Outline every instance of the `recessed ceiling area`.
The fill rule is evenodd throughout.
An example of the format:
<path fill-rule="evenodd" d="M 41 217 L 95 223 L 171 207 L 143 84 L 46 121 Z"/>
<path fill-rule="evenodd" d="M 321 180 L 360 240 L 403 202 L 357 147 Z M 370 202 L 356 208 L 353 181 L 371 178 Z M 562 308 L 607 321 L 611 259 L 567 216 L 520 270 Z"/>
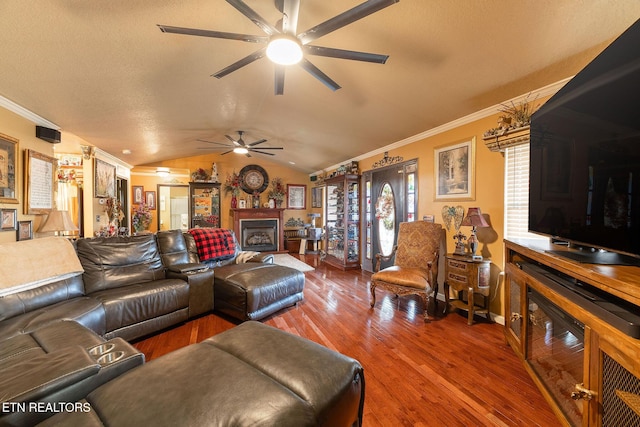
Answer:
<path fill-rule="evenodd" d="M 250 135 L 269 140 L 260 146 L 285 148 L 269 158 L 309 174 L 367 152 L 398 142 L 459 118 L 564 79 L 578 72 L 616 37 L 640 17 L 640 2 L 593 0 L 587 7 L 580 1 L 533 0 L 479 2 L 475 0 L 399 2 L 319 38 L 313 44 L 335 48 L 390 55 L 384 65 L 314 55 L 312 62 L 342 87 L 333 92 L 299 66 L 287 68 L 284 95 L 274 95 L 274 65 L 264 58 L 219 79 L 210 75 L 257 50 L 262 45 L 232 40 L 164 34 L 156 24 L 260 35 L 265 33 L 225 0 L 131 1 L 90 2 L 79 0 L 60 2 L 24 0 L 5 2 L 0 6 L 0 43 L 3 47 L 3 65 L 0 69 L 0 95 L 58 125 L 63 132 L 69 132 L 135 166 L 203 154 L 199 140 L 224 141 L 240 128 Z M 298 29 L 306 30 L 360 4 L 363 0 L 305 0 L 300 5 Z M 245 0 L 246 4 L 274 26 L 283 16 L 272 0 Z"/>

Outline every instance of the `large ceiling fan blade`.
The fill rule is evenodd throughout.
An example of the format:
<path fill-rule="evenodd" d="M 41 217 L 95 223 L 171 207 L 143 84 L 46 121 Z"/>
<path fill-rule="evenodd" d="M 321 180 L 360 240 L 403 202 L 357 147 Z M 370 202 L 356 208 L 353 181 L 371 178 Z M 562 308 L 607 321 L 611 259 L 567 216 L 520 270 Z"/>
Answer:
<path fill-rule="evenodd" d="M 342 87 L 339 85 L 314 65 L 305 58 L 298 64 L 304 69 L 315 77 L 333 91 L 336 91 Z"/>
<path fill-rule="evenodd" d="M 268 141 L 266 140 L 268 139 L 263 139 L 256 141 L 249 144 L 248 145 L 249 147 L 253 147 L 257 145 L 261 144 Z"/>
<path fill-rule="evenodd" d="M 319 24 L 304 32 L 298 35 L 298 37 L 302 44 L 306 44 L 345 26 L 400 1 L 398 0 L 369 0 L 361 4 L 320 24 Z"/>
<path fill-rule="evenodd" d="M 221 155 L 225 155 L 229 153 L 233 152 L 233 150 L 231 150 L 221 153 Z"/>
<path fill-rule="evenodd" d="M 255 43 L 267 43 L 270 37 L 224 32 L 209 30 L 197 29 L 162 25 L 157 24 L 162 32 L 168 33 L 197 36 L 216 38 L 236 40 Z"/>
<path fill-rule="evenodd" d="M 263 18 L 245 3 L 241 0 L 226 0 L 230 4 L 249 19 L 256 25 L 263 30 L 266 34 L 271 35 L 279 33 L 279 32 L 276 28 Z"/>
<path fill-rule="evenodd" d="M 266 51 L 266 47 L 265 47 L 230 65 L 212 75 L 217 78 L 221 78 L 263 57 Z"/>
<path fill-rule="evenodd" d="M 215 144 L 224 147 L 230 147 L 230 145 L 225 143 L 215 142 L 217 141 L 212 141 L 201 139 L 197 139 L 197 141 L 202 142 L 208 143 L 211 144 Z"/>
<path fill-rule="evenodd" d="M 252 148 L 251 151 L 264 150 L 282 150 L 285 148 L 281 147 L 259 147 L 257 148 Z"/>
<path fill-rule="evenodd" d="M 275 89 L 275 95 L 283 95 L 284 91 L 285 66 L 281 65 L 275 64 L 275 80 L 274 85 Z"/>
<path fill-rule="evenodd" d="M 227 135 L 224 136 L 231 141 L 234 145 L 235 146 L 241 147 L 245 145 L 244 144 L 241 139 L 241 136 L 238 140 L 234 140 L 231 136 Z"/>
<path fill-rule="evenodd" d="M 307 54 L 318 56 L 331 57 L 335 58 L 369 62 L 374 63 L 385 64 L 389 56 L 388 55 L 376 54 L 347 50 L 332 48 L 317 46 L 305 45 L 302 50 Z"/>
<path fill-rule="evenodd" d="M 252 150 L 252 152 L 257 153 L 263 154 L 266 155 L 274 156 L 276 154 L 265 152 L 264 152 L 257 150 Z"/>
<path fill-rule="evenodd" d="M 282 32 L 286 34 L 290 34 L 295 36 L 297 32 L 297 27 L 300 4 L 300 0 L 284 0 L 282 10 L 283 15 L 282 28 Z"/>

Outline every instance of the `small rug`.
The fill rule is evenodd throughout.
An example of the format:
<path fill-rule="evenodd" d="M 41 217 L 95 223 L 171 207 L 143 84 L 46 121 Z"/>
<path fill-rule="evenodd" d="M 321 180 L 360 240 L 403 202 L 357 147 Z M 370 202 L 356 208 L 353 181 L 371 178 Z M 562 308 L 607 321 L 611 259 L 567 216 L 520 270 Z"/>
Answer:
<path fill-rule="evenodd" d="M 311 266 L 299 260 L 288 254 L 274 254 L 274 264 L 290 267 L 298 270 L 304 272 L 316 270 Z"/>

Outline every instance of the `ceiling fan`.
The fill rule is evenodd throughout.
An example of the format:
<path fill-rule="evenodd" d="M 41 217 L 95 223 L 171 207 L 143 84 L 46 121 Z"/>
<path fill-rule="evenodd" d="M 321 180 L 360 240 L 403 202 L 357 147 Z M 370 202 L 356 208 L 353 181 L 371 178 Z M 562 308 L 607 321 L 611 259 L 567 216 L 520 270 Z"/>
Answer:
<path fill-rule="evenodd" d="M 275 95 L 284 94 L 284 83 L 285 67 L 296 63 L 333 91 L 342 88 L 338 84 L 309 61 L 305 56 L 314 55 L 384 64 L 389 56 L 312 45 L 308 44 L 319 38 L 395 3 L 400 0 L 369 0 L 301 33 L 297 33 L 298 16 L 301 0 L 275 0 L 276 8 L 284 15 L 274 27 L 241 0 L 225 0 L 266 33 L 266 36 L 260 36 L 162 25 L 158 25 L 162 32 L 236 40 L 255 43 L 268 43 L 266 46 L 211 75 L 217 78 L 221 78 L 265 56 L 265 55 L 275 63 Z"/>
<path fill-rule="evenodd" d="M 232 143 L 230 144 L 226 144 L 202 139 L 198 139 L 198 141 L 220 146 L 215 148 L 231 148 L 231 149 L 220 154 L 223 155 L 233 152 L 237 154 L 244 154 L 248 157 L 251 157 L 251 152 L 274 156 L 274 154 L 263 150 L 283 150 L 283 147 L 255 147 L 267 141 L 267 139 L 263 139 L 247 144 L 243 139 L 244 131 L 238 129 L 238 139 L 233 139 L 230 135 L 225 135 L 227 139 Z M 202 149 L 212 149 L 209 147 L 199 148 Z"/>

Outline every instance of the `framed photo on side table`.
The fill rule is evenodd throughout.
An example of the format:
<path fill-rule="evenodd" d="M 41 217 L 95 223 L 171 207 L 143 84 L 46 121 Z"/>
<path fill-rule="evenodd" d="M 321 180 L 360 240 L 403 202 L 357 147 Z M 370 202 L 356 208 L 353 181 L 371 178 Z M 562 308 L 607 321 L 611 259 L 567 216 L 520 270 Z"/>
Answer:
<path fill-rule="evenodd" d="M 19 221 L 17 229 L 17 241 L 28 240 L 33 239 L 33 229 L 31 220 L 24 221 Z"/>
<path fill-rule="evenodd" d="M 287 184 L 287 209 L 306 209 L 306 185 Z"/>
<path fill-rule="evenodd" d="M 17 204 L 19 203 L 16 192 L 16 180 L 18 152 L 18 140 L 9 136 L 0 133 L 0 203 L 8 203 Z"/>
<path fill-rule="evenodd" d="M 466 200 L 475 200 L 475 137 L 468 140 L 444 146 L 434 148 L 435 193 L 435 200 L 457 200 L 461 201 Z"/>

